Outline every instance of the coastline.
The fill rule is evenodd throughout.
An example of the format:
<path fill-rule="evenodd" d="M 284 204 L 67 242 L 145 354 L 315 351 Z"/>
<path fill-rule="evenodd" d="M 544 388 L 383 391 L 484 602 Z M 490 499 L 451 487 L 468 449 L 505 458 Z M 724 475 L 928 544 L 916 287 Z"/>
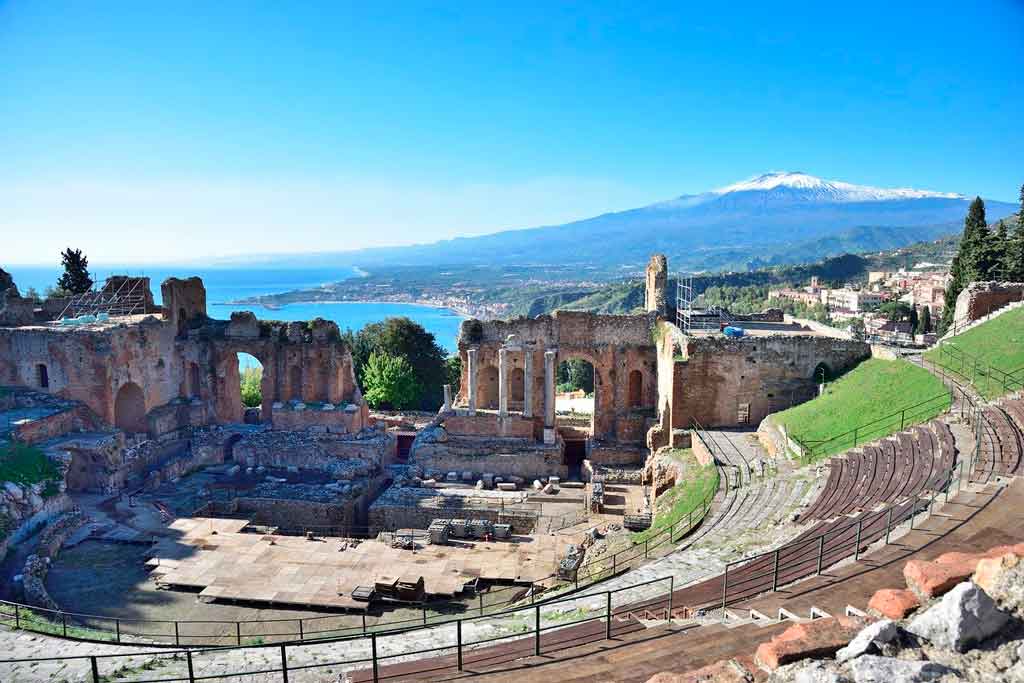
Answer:
<path fill-rule="evenodd" d="M 450 311 L 458 316 L 468 319 L 474 317 L 472 313 L 468 308 L 424 300 L 415 301 L 378 299 L 338 299 L 336 300 L 311 300 L 291 301 L 285 304 L 275 304 L 271 307 L 258 301 L 240 300 L 214 303 L 210 305 L 233 306 L 259 306 L 268 310 L 278 310 L 290 305 L 344 304 L 397 304 L 417 306 Z"/>

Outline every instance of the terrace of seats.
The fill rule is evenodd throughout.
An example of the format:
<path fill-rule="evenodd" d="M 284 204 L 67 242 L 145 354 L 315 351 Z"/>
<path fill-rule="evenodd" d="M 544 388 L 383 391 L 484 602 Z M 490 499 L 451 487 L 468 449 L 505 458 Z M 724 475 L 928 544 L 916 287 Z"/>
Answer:
<path fill-rule="evenodd" d="M 1021 434 L 1024 429 L 1024 399 L 1008 399 L 997 405 L 986 406 L 982 409 L 986 419 L 981 422 L 979 456 L 976 460 L 972 474 L 972 479 L 983 482 L 987 482 L 995 478 L 1016 476 L 1024 474 L 1024 439 Z"/>

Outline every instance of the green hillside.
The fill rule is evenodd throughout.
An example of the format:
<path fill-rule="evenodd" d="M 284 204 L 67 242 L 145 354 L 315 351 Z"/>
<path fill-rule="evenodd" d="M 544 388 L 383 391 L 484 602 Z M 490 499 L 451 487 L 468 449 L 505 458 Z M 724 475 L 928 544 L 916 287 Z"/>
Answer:
<path fill-rule="evenodd" d="M 1024 308 L 1017 308 L 942 342 L 942 350 L 935 348 L 925 354 L 926 359 L 941 366 L 958 375 L 960 379 L 968 382 L 983 396 L 990 399 L 1024 388 Z"/>
<path fill-rule="evenodd" d="M 841 452 L 856 445 L 892 434 L 907 426 L 925 421 L 946 410 L 950 399 L 940 380 L 926 370 L 903 360 L 891 361 L 871 358 L 826 386 L 824 394 L 810 401 L 773 415 L 772 420 L 777 424 L 784 425 L 789 435 L 811 449 L 810 460 L 818 459 Z"/>

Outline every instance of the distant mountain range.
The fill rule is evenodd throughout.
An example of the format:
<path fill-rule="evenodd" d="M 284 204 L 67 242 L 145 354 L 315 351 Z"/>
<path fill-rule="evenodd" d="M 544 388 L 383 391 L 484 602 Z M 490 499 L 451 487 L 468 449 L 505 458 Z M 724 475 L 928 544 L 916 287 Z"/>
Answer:
<path fill-rule="evenodd" d="M 404 247 L 368 249 L 335 255 L 339 264 L 371 268 L 401 265 L 414 266 L 472 264 L 579 264 L 603 270 L 639 268 L 653 252 L 666 252 L 674 269 L 701 271 L 752 268 L 775 264 L 805 262 L 844 253 L 890 249 L 960 231 L 970 198 L 959 194 L 908 189 L 887 189 L 826 180 L 798 172 L 773 172 L 715 190 L 560 225 L 505 231 L 493 234 Z M 985 200 L 990 223 L 1018 210 L 1015 204 Z"/>

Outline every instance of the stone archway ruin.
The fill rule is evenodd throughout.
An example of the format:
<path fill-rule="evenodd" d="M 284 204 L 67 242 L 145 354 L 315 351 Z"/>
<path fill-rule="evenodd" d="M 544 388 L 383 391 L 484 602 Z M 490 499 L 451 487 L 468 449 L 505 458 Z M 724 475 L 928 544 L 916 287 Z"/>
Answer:
<path fill-rule="evenodd" d="M 117 392 L 114 406 L 115 426 L 127 433 L 134 434 L 147 432 L 145 396 L 141 387 L 133 382 L 126 382 Z"/>

